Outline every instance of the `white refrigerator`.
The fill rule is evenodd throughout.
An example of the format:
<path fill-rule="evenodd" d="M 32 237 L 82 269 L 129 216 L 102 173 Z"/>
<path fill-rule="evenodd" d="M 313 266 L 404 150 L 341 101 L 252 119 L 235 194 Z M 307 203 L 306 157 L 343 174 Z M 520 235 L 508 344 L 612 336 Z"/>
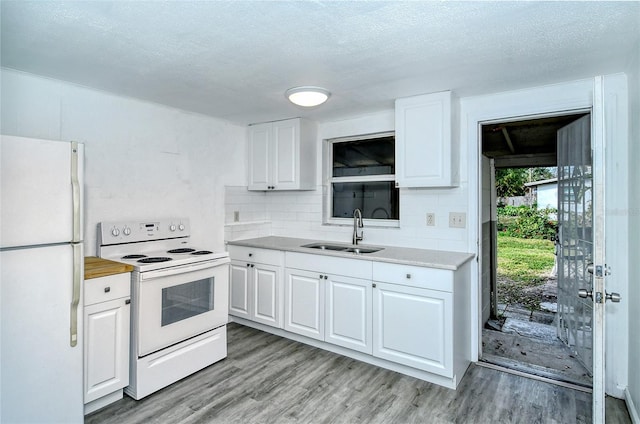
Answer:
<path fill-rule="evenodd" d="M 0 423 L 83 423 L 83 350 L 82 325 L 83 317 L 81 293 L 84 269 L 83 262 L 83 202 L 84 144 L 44 140 L 1 135 L 0 140 L 0 394 Z"/>

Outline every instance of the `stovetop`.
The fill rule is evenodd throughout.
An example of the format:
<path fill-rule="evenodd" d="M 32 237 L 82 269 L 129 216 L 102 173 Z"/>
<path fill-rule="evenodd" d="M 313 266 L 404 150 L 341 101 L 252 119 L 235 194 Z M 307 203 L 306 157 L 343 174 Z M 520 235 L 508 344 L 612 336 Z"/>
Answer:
<path fill-rule="evenodd" d="M 228 257 L 228 253 L 223 251 L 216 251 L 191 245 L 189 220 L 184 218 L 151 221 L 105 222 L 98 224 L 98 256 L 107 259 L 132 265 L 135 271 L 142 272 L 216 260 Z"/>
<path fill-rule="evenodd" d="M 122 254 L 122 251 L 109 251 L 108 249 L 100 255 L 107 259 L 132 265 L 134 269 L 141 272 L 159 269 L 215 260 L 228 257 L 228 252 L 215 252 L 210 250 L 198 249 L 190 247 L 180 247 L 182 248 L 154 250 L 141 252 L 133 250 L 126 254 Z"/>

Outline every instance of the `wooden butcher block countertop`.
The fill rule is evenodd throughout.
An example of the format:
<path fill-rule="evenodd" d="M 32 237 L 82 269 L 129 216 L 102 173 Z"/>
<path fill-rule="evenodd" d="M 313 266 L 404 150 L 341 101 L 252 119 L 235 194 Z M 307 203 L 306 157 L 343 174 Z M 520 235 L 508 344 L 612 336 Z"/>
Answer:
<path fill-rule="evenodd" d="M 85 257 L 84 265 L 85 265 L 84 279 L 86 280 L 95 278 L 108 276 L 123 273 L 130 272 L 133 270 L 133 266 L 100 258 L 96 257 Z"/>

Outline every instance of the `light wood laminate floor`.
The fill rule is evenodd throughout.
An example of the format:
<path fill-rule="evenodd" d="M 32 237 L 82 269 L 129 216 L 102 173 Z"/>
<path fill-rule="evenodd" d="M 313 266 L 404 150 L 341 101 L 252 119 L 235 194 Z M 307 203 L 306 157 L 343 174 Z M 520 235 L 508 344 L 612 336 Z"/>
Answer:
<path fill-rule="evenodd" d="M 591 423 L 591 400 L 589 394 L 471 364 L 457 391 L 445 388 L 290 340 L 236 324 L 228 326 L 228 358 L 139 401 L 127 397 L 86 417 L 86 424 L 185 423 L 581 423 Z M 631 423 L 624 402 L 616 399 L 607 399 L 607 423 Z"/>

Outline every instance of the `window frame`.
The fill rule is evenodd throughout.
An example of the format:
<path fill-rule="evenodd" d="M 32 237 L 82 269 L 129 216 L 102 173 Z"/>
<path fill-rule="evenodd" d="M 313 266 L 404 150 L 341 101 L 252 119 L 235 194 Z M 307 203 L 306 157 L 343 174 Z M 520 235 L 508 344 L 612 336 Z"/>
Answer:
<path fill-rule="evenodd" d="M 332 217 L 333 205 L 333 183 L 374 182 L 396 182 L 395 174 L 385 174 L 358 176 L 333 177 L 333 144 L 339 143 L 368 140 L 393 136 L 395 141 L 395 131 L 384 132 L 326 139 L 323 158 L 324 166 L 324 216 L 323 225 L 353 225 L 353 218 L 338 218 Z M 364 218 L 363 222 L 365 226 L 376 227 L 387 227 L 396 228 L 400 226 L 400 218 L 398 215 L 398 219 L 370 219 Z M 400 212 L 400 196 L 398 196 L 398 207 Z M 396 183 L 393 187 L 397 188 Z"/>

